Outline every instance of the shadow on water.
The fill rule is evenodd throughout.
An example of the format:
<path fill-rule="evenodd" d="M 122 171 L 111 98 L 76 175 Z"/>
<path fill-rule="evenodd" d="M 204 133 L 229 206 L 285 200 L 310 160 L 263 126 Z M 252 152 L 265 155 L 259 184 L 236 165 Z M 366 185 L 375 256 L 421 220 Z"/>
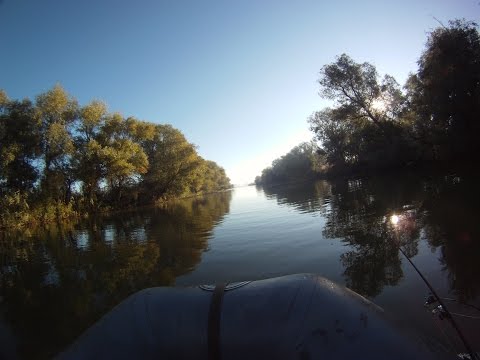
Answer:
<path fill-rule="evenodd" d="M 457 296 L 460 301 L 467 301 L 480 296 L 480 192 L 477 179 L 464 179 L 460 177 L 452 176 L 444 182 L 431 182 L 427 189 L 429 195 L 423 204 L 424 214 L 422 221 L 426 237 L 430 245 L 434 248 L 440 247 L 442 256 L 440 260 L 443 268 L 447 275 L 450 291 Z"/>
<path fill-rule="evenodd" d="M 268 198 L 277 198 L 278 204 L 291 206 L 300 212 L 319 213 L 327 219 L 322 234 L 324 238 L 338 239 L 348 245 L 347 251 L 340 256 L 346 285 L 357 292 L 366 296 L 374 297 L 380 294 L 386 286 L 396 286 L 404 276 L 398 247 L 400 243 L 409 257 L 415 257 L 418 252 L 419 241 L 425 239 L 432 250 L 440 248 L 441 262 L 449 280 L 450 291 L 454 293 L 461 302 L 480 296 L 480 224 L 479 220 L 480 190 L 476 182 L 460 176 L 450 176 L 431 178 L 422 178 L 412 175 L 396 175 L 352 180 L 321 181 L 314 184 L 301 184 L 282 187 L 267 187 L 263 189 Z M 394 226 L 391 221 L 391 215 L 396 215 L 400 221 Z"/>
<path fill-rule="evenodd" d="M 113 215 L 69 227 L 55 228 L 35 233 L 28 238 L 19 234 L 4 235 L 0 243 L 0 284 L 1 288 L 0 319 L 0 344 L 4 357 L 19 356 L 23 358 L 50 358 L 72 341 L 85 329 L 111 308 L 131 294 L 143 288 L 173 284 L 177 276 L 192 271 L 199 262 L 214 228 L 229 211 L 231 192 L 226 192 L 202 198 L 182 200 L 165 209 L 150 209 Z"/>

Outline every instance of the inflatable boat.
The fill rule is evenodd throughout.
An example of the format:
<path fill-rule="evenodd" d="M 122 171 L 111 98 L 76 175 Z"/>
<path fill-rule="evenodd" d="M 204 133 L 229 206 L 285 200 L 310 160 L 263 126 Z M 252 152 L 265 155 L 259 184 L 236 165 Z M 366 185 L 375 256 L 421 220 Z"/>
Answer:
<path fill-rule="evenodd" d="M 290 360 L 339 359 L 427 359 L 435 358 L 425 345 L 405 335 L 386 319 L 381 309 L 361 296 L 320 276 L 309 274 L 299 274 L 257 281 L 185 288 L 167 287 L 145 289 L 131 296 L 112 310 L 88 330 L 71 346 L 57 357 L 61 359 L 194 359 L 207 360 L 286 359 Z"/>

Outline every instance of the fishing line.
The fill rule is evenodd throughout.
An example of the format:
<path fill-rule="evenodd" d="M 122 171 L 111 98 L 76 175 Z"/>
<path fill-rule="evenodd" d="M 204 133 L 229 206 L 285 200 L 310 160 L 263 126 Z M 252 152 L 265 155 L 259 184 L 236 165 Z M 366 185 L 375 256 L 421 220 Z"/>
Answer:
<path fill-rule="evenodd" d="M 463 314 L 459 313 L 451 312 L 452 315 L 454 315 L 467 318 L 473 319 L 480 320 L 480 317 L 476 316 L 466 315 L 468 314 Z"/>
<path fill-rule="evenodd" d="M 459 303 L 461 305 L 467 306 L 472 308 L 480 312 L 480 308 L 472 304 L 466 303 L 461 302 L 456 299 L 450 298 L 442 298 L 442 300 L 445 300 Z"/>
<path fill-rule="evenodd" d="M 467 340 L 460 329 L 452 315 L 442 300 L 433 287 L 428 281 L 425 277 L 402 248 L 398 234 L 397 229 L 398 224 L 399 226 L 400 218 L 398 215 L 391 215 L 390 220 L 394 227 L 395 238 L 396 237 L 397 248 L 412 266 L 428 288 L 436 301 L 427 300 L 427 304 L 438 302 L 439 306 L 437 308 L 440 312 L 440 318 L 446 317 L 450 322 L 457 333 L 465 348 L 470 356 L 471 359 L 479 359 L 476 353 L 474 353 Z"/>
<path fill-rule="evenodd" d="M 451 340 L 440 323 L 440 320 L 437 319 L 437 317 L 433 317 L 433 322 L 438 329 L 440 333 L 444 336 L 446 344 L 448 344 L 448 346 L 444 346 L 441 342 L 440 345 L 442 345 L 443 349 L 451 353 L 456 353 L 460 352 L 457 349 L 457 344 L 454 344 L 453 340 Z"/>
<path fill-rule="evenodd" d="M 477 355 L 473 351 L 465 337 L 454 319 L 442 300 L 438 295 L 434 289 L 413 262 L 407 255 L 400 246 L 397 247 L 402 254 L 412 266 L 427 286 L 447 316 L 446 317 L 450 322 L 456 331 L 462 341 L 463 344 L 472 359 L 479 359 Z"/>

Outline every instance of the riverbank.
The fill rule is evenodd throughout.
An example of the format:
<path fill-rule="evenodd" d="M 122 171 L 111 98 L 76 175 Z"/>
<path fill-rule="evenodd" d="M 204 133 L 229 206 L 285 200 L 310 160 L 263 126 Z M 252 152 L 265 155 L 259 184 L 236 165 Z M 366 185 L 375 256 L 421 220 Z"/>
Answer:
<path fill-rule="evenodd" d="M 331 181 L 361 178 L 401 176 L 433 177 L 440 176 L 447 174 L 460 174 L 471 177 L 480 177 L 480 170 L 476 165 L 468 161 L 458 161 L 453 164 L 450 162 L 435 162 L 426 162 L 412 163 L 399 168 L 395 166 L 378 168 L 368 167 L 361 168 L 355 167 L 339 169 L 329 169 L 325 171 L 316 173 L 314 175 L 302 178 L 301 177 L 291 178 L 287 181 L 267 182 L 262 182 L 254 183 L 254 185 L 267 186 L 280 186 L 284 185 L 297 184 L 319 180 L 326 180 Z"/>
<path fill-rule="evenodd" d="M 129 211 L 147 209 L 154 207 L 159 208 L 166 208 L 182 200 L 194 198 L 201 198 L 208 195 L 229 191 L 234 188 L 220 190 L 174 197 L 165 197 L 151 203 L 139 205 L 124 206 L 120 208 L 109 206 L 86 210 L 80 207 L 85 206 L 79 201 L 74 199 L 69 203 L 58 202 L 49 204 L 38 204 L 33 206 L 29 205 L 25 197 L 18 193 L 5 197 L 2 201 L 2 211 L 0 211 L 0 232 L 17 231 L 24 229 L 32 229 L 49 226 L 56 224 L 64 224 L 75 222 L 93 217 L 120 214 Z"/>

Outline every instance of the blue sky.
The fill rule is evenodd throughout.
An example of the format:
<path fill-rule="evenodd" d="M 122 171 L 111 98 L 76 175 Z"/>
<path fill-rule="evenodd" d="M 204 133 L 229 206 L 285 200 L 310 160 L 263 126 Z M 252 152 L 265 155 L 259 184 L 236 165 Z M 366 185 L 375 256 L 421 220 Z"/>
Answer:
<path fill-rule="evenodd" d="M 367 61 L 373 63 L 381 73 L 390 73 L 402 84 L 409 73 L 416 70 L 416 62 L 424 46 L 428 32 L 439 25 L 434 17 L 443 22 L 456 18 L 480 21 L 480 6 L 478 0 L 378 1 L 266 1 L 210 1 L 34 0 L 2 0 L 0 4 L 0 86 L 13 98 L 33 97 L 59 83 L 83 105 L 95 98 L 105 101 L 111 111 L 158 123 L 169 123 L 182 131 L 198 148 L 200 154 L 224 167 L 235 184 L 250 182 L 269 163 L 298 143 L 311 137 L 307 122 L 308 115 L 326 105 L 318 96 L 317 78 L 320 68 L 345 52 L 359 62 Z"/>

